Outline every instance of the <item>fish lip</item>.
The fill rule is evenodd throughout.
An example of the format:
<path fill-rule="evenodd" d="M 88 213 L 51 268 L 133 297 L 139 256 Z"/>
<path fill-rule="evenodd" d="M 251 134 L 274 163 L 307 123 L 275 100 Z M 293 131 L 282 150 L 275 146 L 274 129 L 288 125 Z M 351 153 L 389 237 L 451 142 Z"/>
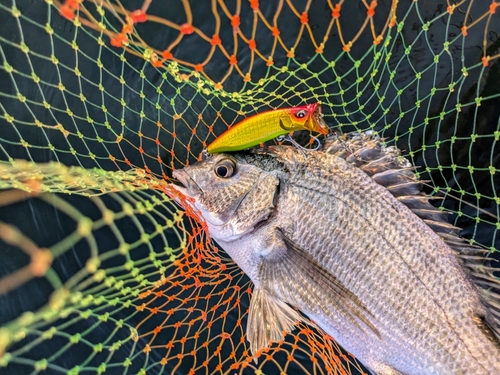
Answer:
<path fill-rule="evenodd" d="M 173 185 L 175 189 L 179 190 L 182 193 L 190 197 L 194 197 L 202 194 L 204 192 L 193 179 L 189 175 L 186 171 L 180 169 L 172 172 L 173 177 L 177 179 L 183 186 Z"/>

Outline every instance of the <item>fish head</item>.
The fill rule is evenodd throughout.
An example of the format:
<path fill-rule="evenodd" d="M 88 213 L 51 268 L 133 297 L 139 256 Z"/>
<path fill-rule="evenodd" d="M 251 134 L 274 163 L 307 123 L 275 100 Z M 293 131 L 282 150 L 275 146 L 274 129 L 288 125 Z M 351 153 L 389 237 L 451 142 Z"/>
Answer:
<path fill-rule="evenodd" d="M 271 171 L 267 171 L 251 163 L 250 159 L 254 157 L 250 155 L 244 156 L 239 155 L 215 154 L 202 161 L 175 171 L 173 175 L 183 186 L 171 185 L 178 191 L 189 198 L 207 224 L 211 237 L 219 241 L 233 241 L 254 230 L 259 224 L 268 219 L 273 211 L 278 190 L 279 180 Z"/>

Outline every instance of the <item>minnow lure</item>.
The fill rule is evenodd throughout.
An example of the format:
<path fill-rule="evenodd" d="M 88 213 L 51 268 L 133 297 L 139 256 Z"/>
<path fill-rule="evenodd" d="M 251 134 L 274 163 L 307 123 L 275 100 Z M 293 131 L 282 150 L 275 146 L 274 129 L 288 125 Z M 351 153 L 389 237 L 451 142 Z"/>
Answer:
<path fill-rule="evenodd" d="M 257 114 L 247 118 L 237 124 L 226 131 L 214 140 L 207 148 L 208 154 L 232 151 L 237 151 L 253 147 L 259 144 L 297 130 L 306 130 L 323 134 L 328 134 L 329 129 L 322 117 L 321 106 L 318 102 L 313 104 L 283 109 L 272 110 Z"/>

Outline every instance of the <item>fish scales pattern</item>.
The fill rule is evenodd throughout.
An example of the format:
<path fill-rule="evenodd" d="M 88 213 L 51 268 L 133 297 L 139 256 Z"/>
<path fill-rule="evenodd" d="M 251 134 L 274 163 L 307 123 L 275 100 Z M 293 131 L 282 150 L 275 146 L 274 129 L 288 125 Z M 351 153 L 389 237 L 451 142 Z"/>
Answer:
<path fill-rule="evenodd" d="M 495 373 L 500 365 L 497 358 L 492 362 L 491 353 L 499 351 L 496 343 L 486 340 L 480 326 L 472 321 L 470 317 L 481 313 L 479 299 L 472 297 L 464 300 L 463 296 L 477 296 L 451 251 L 438 236 L 406 207 L 364 173 L 351 166 L 342 159 L 320 153 L 308 156 L 302 163 L 293 163 L 289 176 L 290 190 L 280 202 L 279 211 L 283 218 L 295 218 L 292 239 L 305 248 L 323 265 L 363 301 L 374 316 L 372 322 L 380 332 L 382 343 L 372 331 L 366 336 L 354 326 L 342 323 L 332 329 L 337 340 L 375 371 L 380 370 L 371 358 L 370 347 L 384 345 L 399 355 L 389 361 L 407 369 L 407 373 L 437 373 L 474 374 Z M 324 317 L 325 309 L 320 305 L 313 311 L 303 311 L 317 319 L 338 323 L 337 317 Z M 292 299 L 290 303 L 296 306 L 304 305 L 304 301 L 293 300 L 287 291 L 290 286 L 276 286 L 277 293 Z M 419 350 L 413 354 L 403 348 L 408 337 L 412 338 L 412 347 Z M 301 159 L 300 153 L 288 147 L 289 158 Z M 294 282 L 294 288 L 303 288 L 300 282 Z M 456 363 L 457 350 L 463 361 Z M 420 356 L 429 358 L 429 363 L 423 363 Z M 440 283 L 442 279 L 449 280 L 445 285 Z M 306 212 L 315 213 L 307 218 Z M 310 170 L 323 172 L 311 174 Z M 371 342 L 365 342 L 368 336 Z"/>

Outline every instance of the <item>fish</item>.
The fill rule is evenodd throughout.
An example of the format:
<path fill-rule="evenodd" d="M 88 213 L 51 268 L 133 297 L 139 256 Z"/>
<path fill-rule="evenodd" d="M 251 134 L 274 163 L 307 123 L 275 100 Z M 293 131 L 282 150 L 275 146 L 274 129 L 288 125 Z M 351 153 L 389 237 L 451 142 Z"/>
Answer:
<path fill-rule="evenodd" d="M 328 126 L 323 119 L 320 103 L 315 103 L 302 106 L 272 110 L 256 114 L 245 119 L 227 130 L 215 139 L 206 149 L 209 154 L 238 151 L 250 148 L 270 140 L 297 130 L 306 130 L 326 135 L 329 131 Z"/>
<path fill-rule="evenodd" d="M 500 374 L 499 283 L 482 249 L 467 243 L 459 237 L 459 228 L 448 223 L 446 214 L 431 205 L 411 165 L 395 146 L 385 146 L 375 134 L 354 132 L 342 136 L 329 134 L 321 150 L 302 152 L 293 146 L 277 145 L 236 153 L 220 153 L 173 172 L 180 184 L 171 184 L 175 190 L 189 198 L 190 205 L 200 213 L 209 234 L 250 278 L 254 285 L 251 298 L 246 330 L 251 352 L 255 356 L 271 344 L 284 338 L 284 332 L 292 332 L 297 323 L 313 320 L 318 327 L 351 353 L 374 374 L 387 375 Z"/>

